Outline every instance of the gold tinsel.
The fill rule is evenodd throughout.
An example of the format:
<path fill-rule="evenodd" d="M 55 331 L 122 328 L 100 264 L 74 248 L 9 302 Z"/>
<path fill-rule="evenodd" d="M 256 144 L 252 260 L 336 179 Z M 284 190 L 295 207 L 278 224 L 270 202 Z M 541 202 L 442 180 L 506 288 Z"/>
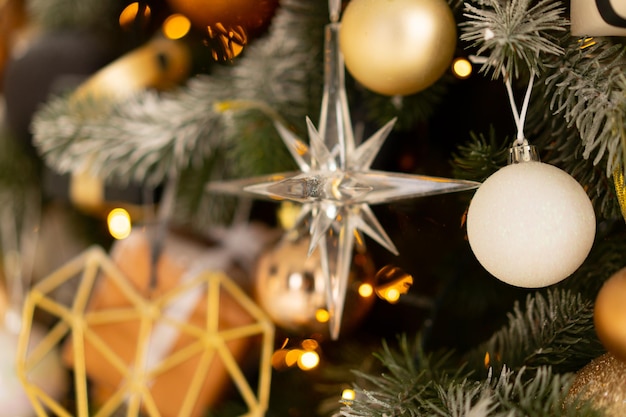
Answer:
<path fill-rule="evenodd" d="M 622 169 L 616 169 L 613 173 L 614 184 L 616 193 L 620 207 L 622 215 L 626 221 L 626 188 L 624 178 L 624 173 Z"/>
<path fill-rule="evenodd" d="M 604 410 L 606 417 L 621 417 L 626 416 L 626 363 L 615 358 L 610 352 L 595 359 L 578 372 L 568 395 L 568 400 L 572 400 L 576 398 L 591 400 L 594 405 Z"/>

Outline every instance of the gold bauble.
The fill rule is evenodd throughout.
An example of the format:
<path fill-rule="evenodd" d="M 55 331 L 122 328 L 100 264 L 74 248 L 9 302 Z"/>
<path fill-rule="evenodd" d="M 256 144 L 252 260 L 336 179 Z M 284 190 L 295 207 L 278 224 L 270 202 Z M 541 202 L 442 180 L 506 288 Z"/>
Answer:
<path fill-rule="evenodd" d="M 326 301 L 326 285 L 318 249 L 308 258 L 309 236 L 295 240 L 285 239 L 261 255 L 257 264 L 255 279 L 255 290 L 256 300 L 278 327 L 293 333 L 316 333 L 327 335 L 329 330 Z M 371 291 L 365 296 L 359 295 L 359 288 L 363 285 L 369 285 L 372 290 L 376 271 L 370 256 L 366 253 L 355 250 L 349 278 L 341 329 L 341 333 L 348 332 L 356 327 L 369 311 L 375 299 Z"/>
<path fill-rule="evenodd" d="M 375 278 L 376 282 L 375 292 L 378 297 L 387 301 L 393 304 L 397 303 L 402 295 L 407 293 L 413 284 L 413 277 L 397 266 L 390 265 L 386 265 L 378 271 Z"/>
<path fill-rule="evenodd" d="M 425 89 L 438 80 L 449 66 L 453 57 L 457 41 L 456 22 L 448 3 L 444 0 L 352 0 L 345 9 L 341 23 L 339 40 L 346 67 L 355 79 L 370 90 L 385 95 L 410 95 Z"/>
<path fill-rule="evenodd" d="M 608 353 L 595 359 L 583 368 L 577 373 L 573 384 L 566 399 L 566 402 L 571 401 L 578 398 L 582 400 L 590 400 L 594 406 L 603 409 L 606 417 L 622 417 L 626 415 L 626 363 L 617 359 L 612 354 Z"/>
<path fill-rule="evenodd" d="M 140 91 L 147 89 L 167 90 L 177 86 L 188 78 L 191 68 L 191 56 L 189 50 L 183 42 L 160 37 L 156 37 L 145 44 L 123 55 L 98 71 L 81 84 L 73 93 L 72 100 L 91 100 L 99 98 L 122 100 Z"/>
<path fill-rule="evenodd" d="M 266 26 L 273 15 L 278 5 L 278 0 L 166 0 L 173 11 L 180 13 L 188 17 L 194 26 L 205 30 L 207 26 L 213 26 L 219 23 L 226 27 L 241 25 L 247 32 L 260 30 Z"/>
<path fill-rule="evenodd" d="M 626 361 L 626 267 L 614 273 L 604 284 L 597 295 L 594 310 L 594 323 L 598 337 L 606 349 L 622 360 Z"/>

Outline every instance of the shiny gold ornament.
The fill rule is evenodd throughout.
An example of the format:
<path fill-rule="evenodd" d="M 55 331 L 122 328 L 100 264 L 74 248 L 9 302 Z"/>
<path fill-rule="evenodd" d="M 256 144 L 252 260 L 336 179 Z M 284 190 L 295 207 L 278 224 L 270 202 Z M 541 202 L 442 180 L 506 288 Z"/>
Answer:
<path fill-rule="evenodd" d="M 594 323 L 598 337 L 606 349 L 622 360 L 626 361 L 626 268 L 623 268 L 611 276 L 604 284 L 598 294 L 595 302 L 594 313 Z"/>
<path fill-rule="evenodd" d="M 398 302 L 401 295 L 406 294 L 412 285 L 413 283 L 413 277 L 397 266 L 387 265 L 379 270 L 376 275 L 376 282 L 375 293 L 381 298 L 393 304 Z"/>
<path fill-rule="evenodd" d="M 623 218 L 626 220 L 626 187 L 624 179 L 624 173 L 622 169 L 616 169 L 613 173 L 614 184 L 616 193 Z"/>
<path fill-rule="evenodd" d="M 591 400 L 594 405 L 603 409 L 606 417 L 622 417 L 626 415 L 626 363 L 617 359 L 612 354 L 608 353 L 595 359 L 578 372 L 566 399 L 566 403 L 572 401 L 577 398 L 584 400 Z"/>
<path fill-rule="evenodd" d="M 255 288 L 257 302 L 266 312 L 276 325 L 288 331 L 298 333 L 319 333 L 324 335 L 328 334 L 328 312 L 326 308 L 326 296 L 327 288 L 321 266 L 318 249 L 308 258 L 309 237 L 307 236 L 296 240 L 285 239 L 262 255 L 257 263 Z M 357 251 L 353 259 L 346 298 L 346 306 L 342 323 L 342 332 L 349 331 L 358 325 L 370 309 L 375 299 L 372 295 L 365 297 L 359 295 L 359 287 L 363 285 L 373 286 L 375 271 L 371 258 L 364 252 Z"/>
<path fill-rule="evenodd" d="M 242 52 L 248 41 L 246 30 L 240 25 L 233 26 L 228 28 L 221 23 L 217 23 L 213 25 L 207 26 L 208 38 L 206 42 L 211 48 L 213 59 L 217 61 L 225 61 L 232 60 Z"/>
<path fill-rule="evenodd" d="M 266 27 L 274 13 L 278 5 L 278 0 L 167 0 L 167 2 L 174 11 L 187 16 L 195 27 L 204 30 L 209 26 L 213 26 L 219 23 L 227 28 L 238 26 L 242 26 L 247 33 L 261 31 Z"/>
<path fill-rule="evenodd" d="M 156 37 L 144 45 L 120 57 L 94 74 L 76 89 L 72 96 L 72 100 L 77 100 L 98 98 L 113 99 L 124 99 L 142 90 L 152 88 L 162 90 L 171 88 L 183 81 L 189 76 L 191 65 L 191 55 L 187 47 L 179 41 Z"/>
<path fill-rule="evenodd" d="M 408 95 L 416 93 L 430 86 L 441 77 L 449 66 L 453 57 L 457 39 L 456 24 L 452 11 L 445 0 L 352 0 L 345 9 L 341 23 L 340 40 L 340 47 L 344 57 L 346 67 L 353 77 L 367 88 L 382 95 Z"/>

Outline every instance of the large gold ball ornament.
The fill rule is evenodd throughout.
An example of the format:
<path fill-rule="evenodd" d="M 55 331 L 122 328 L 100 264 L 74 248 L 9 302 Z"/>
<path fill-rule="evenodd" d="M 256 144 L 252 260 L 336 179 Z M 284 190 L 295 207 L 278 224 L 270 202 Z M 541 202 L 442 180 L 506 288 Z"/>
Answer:
<path fill-rule="evenodd" d="M 182 14 L 189 18 L 193 25 L 204 30 L 209 26 L 213 27 L 219 23 L 224 27 L 241 26 L 248 32 L 253 32 L 264 28 L 274 14 L 279 0 L 167 0 L 168 4 L 174 11 Z"/>
<path fill-rule="evenodd" d="M 326 336 L 329 331 L 326 301 L 326 283 L 322 269 L 318 249 L 308 258 L 309 237 L 303 237 L 296 240 L 284 239 L 261 255 L 257 264 L 255 279 L 255 294 L 258 303 L 279 328 L 294 333 L 318 333 Z M 350 273 L 342 321 L 341 333 L 348 332 L 356 327 L 369 311 L 375 300 L 373 293 L 375 275 L 376 271 L 370 256 L 364 252 L 355 251 Z M 370 291 L 364 293 L 363 286 L 369 287 Z"/>
<path fill-rule="evenodd" d="M 604 284 L 597 295 L 594 310 L 594 323 L 598 337 L 606 349 L 622 360 L 626 361 L 626 267 L 613 274 Z"/>
<path fill-rule="evenodd" d="M 626 415 L 626 363 L 618 359 L 609 352 L 595 359 L 583 368 L 577 373 L 573 384 L 565 401 L 570 402 L 577 398 L 584 400 L 590 400 L 597 408 L 602 408 L 606 417 L 622 417 Z"/>
<path fill-rule="evenodd" d="M 453 57 L 457 40 L 456 21 L 446 0 L 353 0 L 347 5 L 342 18 L 339 40 L 346 67 L 353 77 L 366 88 L 383 95 L 410 95 L 425 89 L 438 80 L 449 66 Z"/>

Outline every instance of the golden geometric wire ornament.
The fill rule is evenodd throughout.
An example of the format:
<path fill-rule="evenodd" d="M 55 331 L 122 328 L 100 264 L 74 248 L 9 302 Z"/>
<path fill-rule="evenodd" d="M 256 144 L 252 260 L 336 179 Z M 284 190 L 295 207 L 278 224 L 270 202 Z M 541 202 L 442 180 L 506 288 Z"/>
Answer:
<path fill-rule="evenodd" d="M 154 291 L 149 298 L 142 293 L 100 247 L 92 247 L 36 284 L 27 295 L 23 311 L 23 325 L 18 344 L 17 372 L 38 417 L 52 415 L 62 417 L 106 417 L 125 408 L 127 416 L 145 415 L 151 417 L 190 417 L 203 413 L 202 397 L 214 373 L 216 364 L 224 368 L 248 408 L 245 416 L 262 417 L 268 408 L 274 335 L 274 324 L 257 305 L 229 278 L 222 272 L 203 271 L 162 291 Z M 75 410 L 69 410 L 46 394 L 29 380 L 29 373 L 49 351 L 64 343 L 66 357 L 73 368 L 75 392 Z M 251 386 L 231 349 L 239 339 L 259 338 L 259 372 L 256 378 L 256 389 Z M 45 312 L 58 320 L 38 345 L 28 348 L 32 324 L 37 312 Z M 225 328 L 220 323 L 220 314 L 235 305 L 252 318 L 242 325 Z M 101 378 L 111 387 L 110 395 L 97 407 L 90 403 L 89 384 Z M 73 278 L 79 281 L 71 305 L 67 306 L 55 300 L 52 294 Z M 183 395 L 178 401 L 167 396 L 172 384 L 182 389 Z M 195 320 L 179 312 L 191 304 L 203 306 L 194 310 Z M 190 377 L 183 379 L 176 376 L 181 369 L 192 370 Z M 169 338 L 172 342 L 164 348 L 162 343 L 155 343 Z M 116 301 L 111 303 L 112 298 L 101 303 L 103 297 L 113 297 Z M 94 308 L 100 296 L 101 308 Z M 132 352 L 127 347 L 129 336 Z M 99 291 L 106 285 L 108 292 Z"/>

